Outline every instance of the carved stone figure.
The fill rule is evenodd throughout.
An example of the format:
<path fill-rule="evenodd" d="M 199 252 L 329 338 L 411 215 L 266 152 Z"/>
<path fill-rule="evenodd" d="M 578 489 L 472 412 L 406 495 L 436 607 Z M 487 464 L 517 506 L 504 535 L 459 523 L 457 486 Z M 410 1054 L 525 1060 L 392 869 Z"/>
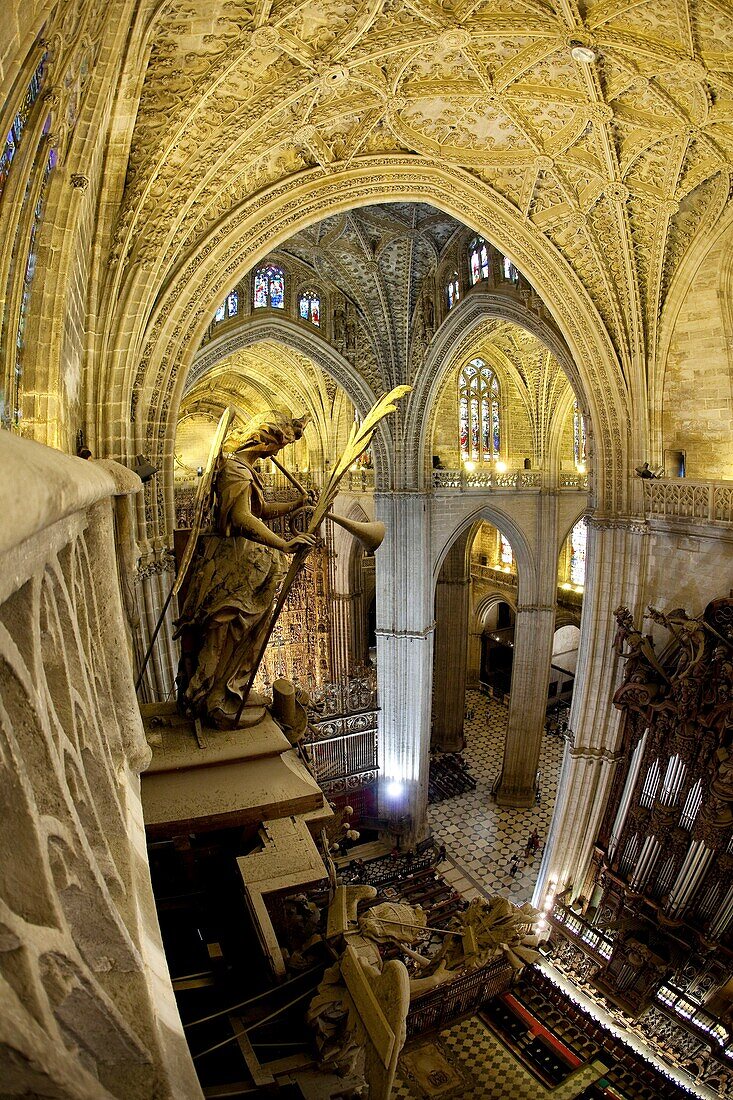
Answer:
<path fill-rule="evenodd" d="M 334 310 L 333 317 L 333 330 L 334 342 L 340 351 L 344 349 L 346 331 L 345 326 L 345 314 L 343 309 L 339 306 Z"/>
<path fill-rule="evenodd" d="M 667 675 L 659 662 L 655 653 L 652 638 L 634 628 L 632 616 L 628 608 L 621 606 L 615 610 L 614 615 L 618 624 L 613 643 L 614 652 L 626 661 L 623 684 L 614 695 L 614 704 L 619 707 L 623 705 L 643 707 L 649 704 L 658 694 L 660 685 L 658 680 L 667 681 Z"/>
<path fill-rule="evenodd" d="M 434 333 L 435 323 L 435 318 L 434 303 L 431 295 L 427 294 L 424 299 L 424 316 L 426 325 L 430 334 Z"/>
<path fill-rule="evenodd" d="M 220 457 L 215 480 L 214 533 L 203 535 L 186 600 L 176 627 L 183 644 L 178 676 L 179 702 L 185 710 L 220 728 L 231 726 L 240 708 L 244 692 L 272 613 L 277 586 L 283 574 L 283 555 L 314 544 L 314 535 L 300 535 L 286 541 L 268 526 L 265 520 L 290 513 L 307 503 L 302 494 L 294 502 L 266 502 L 262 483 L 252 464 L 258 459 L 270 457 L 302 436 L 307 418 L 294 419 L 281 412 L 272 411 L 254 418 L 241 433 L 231 432 L 228 440 L 236 445 L 234 452 Z M 265 702 L 251 691 L 247 701 L 250 706 Z"/>

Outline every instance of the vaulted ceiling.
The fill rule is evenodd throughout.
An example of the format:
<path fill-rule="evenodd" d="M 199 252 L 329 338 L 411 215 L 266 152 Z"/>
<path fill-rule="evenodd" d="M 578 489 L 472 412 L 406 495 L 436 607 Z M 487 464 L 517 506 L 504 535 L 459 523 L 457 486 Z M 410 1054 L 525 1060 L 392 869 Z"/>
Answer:
<path fill-rule="evenodd" d="M 355 303 L 381 366 L 385 384 L 397 384 L 397 380 L 409 377 L 407 366 L 411 334 L 410 325 L 425 277 L 434 275 L 442 251 L 452 236 L 463 228 L 456 220 L 426 204 L 406 203 L 387 203 L 366 207 L 328 218 L 291 237 L 282 248 L 283 252 L 294 256 L 311 266 L 322 285 L 336 287 Z"/>
<path fill-rule="evenodd" d="M 621 356 L 654 346 L 659 315 L 672 278 L 696 230 L 716 220 L 728 200 L 733 144 L 733 8 L 723 0 L 594 0 L 579 6 L 572 0 L 443 0 L 306 0 L 174 0 L 159 8 L 133 136 L 124 204 L 117 230 L 118 249 L 132 260 L 181 256 L 234 206 L 275 181 L 314 166 L 326 172 L 367 155 L 398 152 L 437 158 L 486 182 L 558 247 L 589 289 Z M 571 48 L 577 42 L 593 48 L 596 58 L 589 64 L 572 59 Z"/>

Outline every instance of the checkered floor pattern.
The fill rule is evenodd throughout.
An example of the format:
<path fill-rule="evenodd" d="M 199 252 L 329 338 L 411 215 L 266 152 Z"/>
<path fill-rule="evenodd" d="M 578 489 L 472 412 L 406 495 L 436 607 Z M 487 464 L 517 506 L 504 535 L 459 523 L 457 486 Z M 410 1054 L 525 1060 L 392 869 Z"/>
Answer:
<path fill-rule="evenodd" d="M 565 742 L 547 734 L 543 740 L 540 761 L 540 804 L 528 809 L 514 809 L 495 806 L 489 791 L 501 767 L 508 710 L 507 706 L 474 690 L 467 692 L 466 709 L 474 715 L 466 724 L 466 747 L 463 754 L 477 783 L 475 791 L 429 806 L 429 821 L 437 841 L 446 845 L 447 859 L 440 866 L 441 873 L 466 897 L 500 893 L 519 905 L 531 899 L 550 822 Z M 515 1100 L 536 1100 L 547 1091 L 512 1055 L 477 1016 L 458 1022 L 429 1039 L 461 1078 L 461 1084 L 420 1081 L 400 1059 L 391 1100 Z M 540 847 L 534 857 L 524 860 L 525 841 L 533 829 L 540 835 Z M 510 874 L 513 856 L 522 856 L 516 874 Z M 417 1040 L 415 1045 L 425 1044 L 426 1040 Z"/>
<path fill-rule="evenodd" d="M 478 1017 L 471 1017 L 457 1023 L 433 1036 L 429 1040 L 461 1076 L 461 1085 L 452 1084 L 444 1092 L 438 1087 L 431 1087 L 408 1072 L 403 1062 L 399 1062 L 391 1100 L 423 1100 L 434 1097 L 438 1100 L 500 1100 L 534 1100 L 548 1093 L 540 1082 L 520 1065 Z M 417 1040 L 419 1045 L 426 1040 Z"/>
<path fill-rule="evenodd" d="M 507 706 L 476 691 L 468 691 L 466 702 L 467 710 L 473 710 L 473 718 L 465 724 L 467 745 L 464 752 L 470 771 L 477 780 L 476 790 L 429 806 L 428 815 L 432 830 L 438 842 L 446 845 L 448 859 L 440 870 L 459 892 L 471 897 L 483 892 L 500 893 L 519 905 L 531 899 L 552 814 L 565 741 L 560 738 L 546 734 L 543 739 L 540 761 L 540 803 L 528 809 L 514 809 L 495 806 L 491 798 L 490 789 L 501 767 L 508 710 Z M 533 829 L 540 835 L 540 847 L 534 857 L 523 860 L 527 838 Z M 511 875 L 511 859 L 518 854 L 522 857 L 517 873 Z"/>

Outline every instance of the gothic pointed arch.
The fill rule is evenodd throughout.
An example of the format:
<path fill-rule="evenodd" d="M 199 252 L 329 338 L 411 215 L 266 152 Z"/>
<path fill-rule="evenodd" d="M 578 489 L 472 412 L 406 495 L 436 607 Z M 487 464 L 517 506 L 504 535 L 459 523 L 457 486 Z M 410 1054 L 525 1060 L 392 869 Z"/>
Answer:
<path fill-rule="evenodd" d="M 470 209 L 475 227 L 501 249 L 503 241 L 512 239 L 512 253 L 553 314 L 570 350 L 570 360 L 600 428 L 597 443 L 598 467 L 597 490 L 604 507 L 611 508 L 624 497 L 628 430 L 625 391 L 611 342 L 589 297 L 565 261 L 548 242 L 491 193 L 459 170 L 446 175 L 445 167 L 424 159 L 407 161 L 397 156 L 363 160 L 347 173 L 336 169 L 324 177 L 323 172 L 305 172 L 237 206 L 167 274 L 164 290 L 144 268 L 133 268 L 124 286 L 117 318 L 136 316 L 135 333 L 112 331 L 106 383 L 112 400 L 106 402 L 105 418 L 128 410 L 132 415 L 127 423 L 108 422 L 101 435 L 122 442 L 123 458 L 145 446 L 153 461 L 162 460 L 166 450 L 165 441 L 180 398 L 179 376 L 186 373 L 216 303 L 229 287 L 271 250 L 272 242 L 328 214 L 377 201 L 385 202 L 408 188 L 413 199 L 428 202 L 460 219 Z M 405 416 L 408 428 L 405 451 L 410 463 L 422 452 L 421 414 L 426 403 L 415 393 Z M 161 486 L 149 510 L 150 522 L 159 529 L 166 510 Z M 414 482 L 418 469 L 406 468 L 404 476 Z"/>

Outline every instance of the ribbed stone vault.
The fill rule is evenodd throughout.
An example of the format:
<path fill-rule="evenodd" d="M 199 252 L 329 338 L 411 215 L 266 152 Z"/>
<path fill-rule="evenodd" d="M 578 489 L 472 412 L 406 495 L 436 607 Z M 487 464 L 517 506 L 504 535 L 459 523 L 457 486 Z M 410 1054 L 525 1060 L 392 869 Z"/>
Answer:
<path fill-rule="evenodd" d="M 658 317 L 672 277 L 695 233 L 718 216 L 727 200 L 733 142 L 733 81 L 729 73 L 733 36 L 733 10 L 716 0 L 650 0 L 643 2 L 542 3 L 537 0 L 504 0 L 483 4 L 397 0 L 387 3 L 316 0 L 304 5 L 288 0 L 175 0 L 160 7 L 149 29 L 150 52 L 132 142 L 123 210 L 116 229 L 117 255 L 154 266 L 161 274 L 211 230 L 224 213 L 266 186 L 315 165 L 327 173 L 373 154 L 404 153 L 442 160 L 488 184 L 557 247 L 589 289 L 621 357 L 654 349 Z M 584 65 L 570 55 L 577 42 L 596 50 L 596 62 Z"/>

